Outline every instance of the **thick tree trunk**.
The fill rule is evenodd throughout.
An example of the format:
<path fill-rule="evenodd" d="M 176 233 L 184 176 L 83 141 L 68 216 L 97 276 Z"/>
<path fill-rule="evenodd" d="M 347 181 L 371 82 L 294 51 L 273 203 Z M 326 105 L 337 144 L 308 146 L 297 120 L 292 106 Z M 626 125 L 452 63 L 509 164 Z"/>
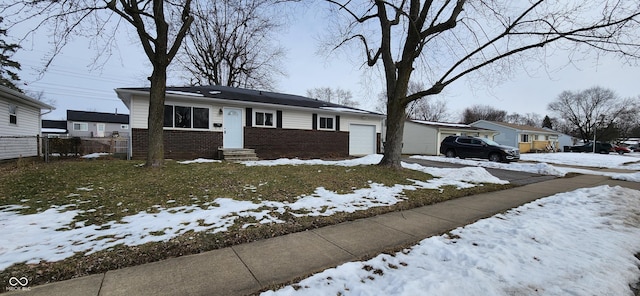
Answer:
<path fill-rule="evenodd" d="M 384 155 L 379 165 L 391 167 L 397 169 L 401 169 L 401 158 L 403 143 L 403 132 L 406 115 L 405 106 L 401 103 L 399 99 L 389 100 L 387 107 L 387 112 L 386 139 L 384 145 Z"/>
<path fill-rule="evenodd" d="M 155 68 L 151 77 L 151 83 L 149 107 L 148 122 L 148 150 L 146 164 L 147 167 L 158 168 L 163 166 L 164 162 L 163 128 L 164 120 L 164 108 L 166 85 L 166 68 L 162 69 Z"/>

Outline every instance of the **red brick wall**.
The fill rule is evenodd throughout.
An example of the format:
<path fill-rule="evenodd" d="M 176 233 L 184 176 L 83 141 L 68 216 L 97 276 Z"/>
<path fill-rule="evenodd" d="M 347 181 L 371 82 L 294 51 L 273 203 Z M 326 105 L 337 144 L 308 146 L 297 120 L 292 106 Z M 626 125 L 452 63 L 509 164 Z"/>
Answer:
<path fill-rule="evenodd" d="M 217 154 L 217 149 L 222 146 L 222 132 L 198 131 L 164 130 L 164 142 L 165 158 L 170 159 L 192 159 L 200 157 L 213 159 Z M 148 147 L 148 130 L 144 129 L 132 129 L 132 145 L 133 149 L 132 154 L 132 159 L 145 159 Z"/>
<path fill-rule="evenodd" d="M 348 132 L 336 131 L 326 131 L 264 128 L 245 127 L 244 132 L 245 148 L 255 149 L 257 156 L 262 159 L 291 158 L 324 158 L 347 157 L 349 152 L 349 137 Z"/>
<path fill-rule="evenodd" d="M 257 155 L 260 159 L 293 158 L 340 158 L 349 156 L 349 133 L 342 131 L 326 131 L 244 127 L 244 148 L 255 149 Z M 217 158 L 217 149 L 223 145 L 222 132 L 164 130 L 164 138 L 165 158 L 172 159 Z M 146 129 L 132 129 L 132 159 L 145 159 L 148 145 L 148 134 Z M 377 151 L 381 150 L 378 144 Z M 377 133 L 378 140 L 381 135 Z"/>

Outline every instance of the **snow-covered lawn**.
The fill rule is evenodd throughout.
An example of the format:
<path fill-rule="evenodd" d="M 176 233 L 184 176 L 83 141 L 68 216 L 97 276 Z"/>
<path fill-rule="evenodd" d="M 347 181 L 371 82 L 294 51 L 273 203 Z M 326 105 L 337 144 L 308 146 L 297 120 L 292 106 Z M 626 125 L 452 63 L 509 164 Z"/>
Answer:
<path fill-rule="evenodd" d="M 426 239 L 410 249 L 392 255 L 382 254 L 368 261 L 352 262 L 321 272 L 294 285 L 287 286 L 277 291 L 268 291 L 262 295 L 632 295 L 629 285 L 637 282 L 640 278 L 640 261 L 633 256 L 640 250 L 640 191 L 617 187 L 602 186 L 554 195 L 455 230 L 449 235 L 437 236 Z"/>
<path fill-rule="evenodd" d="M 394 255 L 381 255 L 366 262 L 352 262 L 324 272 L 303 281 L 295 288 L 287 287 L 277 293 L 402 295 L 519 295 L 523 294 L 558 295 L 572 294 L 583 295 L 623 295 L 629 292 L 628 284 L 640 279 L 639 261 L 632 255 L 640 251 L 640 192 L 623 188 L 603 186 L 556 195 L 453 231 L 451 235 L 428 238 L 412 249 Z M 249 218 L 257 223 L 281 223 L 277 214 L 287 211 L 295 215 L 321 216 L 395 204 L 404 200 L 403 191 L 452 185 L 461 188 L 476 186 L 480 183 L 508 183 L 489 174 L 484 167 L 492 167 L 561 176 L 569 172 L 601 174 L 627 180 L 640 181 L 640 153 L 622 156 L 569 153 L 523 155 L 523 160 L 538 162 L 501 164 L 484 161 L 423 157 L 427 159 L 463 163 L 469 167 L 452 169 L 426 167 L 416 164 L 402 164 L 405 168 L 422 171 L 435 176 L 430 180 L 412 180 L 410 185 L 384 185 L 371 182 L 367 188 L 356 188 L 349 194 L 340 194 L 318 187 L 312 195 L 298 197 L 294 202 L 269 201 L 267 197 L 258 202 L 240 201 L 225 197 L 203 203 L 194 198 L 194 206 L 156 206 L 153 211 L 133 213 L 118 221 L 111 221 L 102 225 L 85 225 L 81 222 L 71 222 L 82 212 L 67 205 L 54 206 L 37 214 L 22 215 L 18 212 L 24 205 L 0 205 L 0 271 L 15 263 L 63 260 L 77 252 L 93 253 L 120 244 L 133 246 L 149 242 L 165 241 L 191 231 L 224 232 L 240 218 Z M 357 166 L 378 163 L 381 156 L 373 155 L 362 158 L 340 161 L 282 159 L 278 160 L 244 162 L 246 166 L 305 165 Z M 636 170 L 633 174 L 606 173 L 589 169 L 603 166 Z M 586 166 L 580 169 L 563 167 L 555 163 Z M 182 164 L 212 162 L 204 158 Z M 247 190 L 259 190 L 260 184 Z M 78 192 L 92 189 L 76 188 Z"/>
<path fill-rule="evenodd" d="M 99 225 L 86 225 L 82 222 L 73 222 L 77 216 L 83 214 L 84 210 L 73 209 L 73 204 L 54 206 L 36 214 L 23 215 L 17 212 L 26 206 L 20 205 L 10 205 L 0 206 L 0 236 L 4 238 L 0 248 L 0 271 L 18 262 L 37 263 L 41 261 L 58 261 L 69 257 L 78 252 L 90 254 L 122 244 L 132 246 L 153 242 L 165 241 L 192 231 L 196 232 L 203 231 L 210 233 L 225 232 L 241 218 L 249 218 L 257 222 L 244 224 L 243 228 L 258 223 L 284 223 L 276 217 L 286 211 L 295 216 L 328 216 L 342 212 L 350 213 L 374 207 L 390 206 L 404 200 L 403 191 L 421 189 L 437 189 L 442 186 L 451 185 L 460 188 L 468 188 L 483 183 L 503 184 L 508 183 L 489 174 L 484 168 L 478 167 L 454 169 L 429 168 L 413 164 L 406 167 L 425 172 L 437 177 L 429 180 L 413 180 L 411 185 L 383 185 L 371 181 L 368 188 L 356 188 L 352 193 L 341 194 L 319 187 L 310 195 L 297 197 L 295 202 L 270 201 L 266 196 L 260 202 L 240 201 L 227 197 L 221 197 L 209 202 L 200 202 L 197 197 L 193 197 L 194 205 L 169 207 L 155 206 L 152 210 L 133 213 L 117 221 L 112 221 Z M 380 161 L 381 156 L 373 155 L 362 158 L 344 161 L 331 161 L 313 160 L 307 161 L 284 159 L 273 161 L 246 162 L 246 166 L 301 165 L 326 165 L 353 166 L 374 164 Z M 181 163 L 184 164 L 210 162 L 210 160 L 199 159 Z M 90 188 L 76 188 L 77 192 L 93 190 Z M 259 184 L 246 190 L 259 190 Z M 73 193 L 69 197 L 78 196 Z"/>

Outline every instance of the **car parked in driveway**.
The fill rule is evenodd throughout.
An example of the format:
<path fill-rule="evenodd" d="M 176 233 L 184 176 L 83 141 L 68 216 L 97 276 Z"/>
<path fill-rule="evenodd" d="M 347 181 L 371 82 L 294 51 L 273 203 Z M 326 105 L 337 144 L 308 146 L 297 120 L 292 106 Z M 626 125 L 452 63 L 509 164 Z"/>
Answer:
<path fill-rule="evenodd" d="M 447 136 L 442 142 L 440 146 L 440 153 L 450 158 L 454 157 L 458 157 L 462 159 L 467 158 L 481 158 L 496 162 L 509 162 L 519 160 L 520 156 L 519 149 L 514 147 L 501 145 L 489 139 L 466 136 Z"/>
<path fill-rule="evenodd" d="M 611 152 L 615 152 L 614 148 L 612 144 L 606 143 L 596 142 L 596 152 L 599 153 L 603 154 L 607 154 Z M 583 145 L 571 146 L 570 149 L 571 152 L 593 152 L 594 150 L 593 142 L 590 142 Z"/>

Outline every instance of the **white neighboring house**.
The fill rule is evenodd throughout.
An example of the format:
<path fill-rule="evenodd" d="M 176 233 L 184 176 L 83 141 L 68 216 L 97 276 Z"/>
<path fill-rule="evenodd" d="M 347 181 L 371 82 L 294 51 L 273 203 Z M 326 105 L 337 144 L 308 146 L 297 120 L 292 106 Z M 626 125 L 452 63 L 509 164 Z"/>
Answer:
<path fill-rule="evenodd" d="M 469 136 L 492 139 L 497 132 L 487 129 L 471 126 L 466 124 L 448 123 L 435 122 L 416 120 L 406 120 L 404 128 L 402 154 L 439 155 L 440 144 L 445 137 L 454 135 Z"/>
<path fill-rule="evenodd" d="M 0 160 L 14 159 L 22 157 L 31 157 L 39 155 L 40 147 L 39 138 L 41 127 L 41 110 L 53 110 L 54 107 L 27 96 L 24 94 L 4 86 L 0 86 Z"/>
<path fill-rule="evenodd" d="M 245 149 L 254 150 L 257 157 L 262 159 L 289 158 L 339 158 L 355 155 L 375 154 L 379 152 L 382 126 L 384 115 L 368 111 L 296 95 L 221 86 L 194 86 L 190 87 L 167 87 L 164 109 L 164 153 L 166 158 L 187 159 L 200 157 L 217 158 L 222 153 L 236 149 Z M 129 109 L 130 130 L 132 158 L 143 159 L 148 151 L 148 134 L 149 88 L 120 88 L 115 90 L 118 96 Z"/>

